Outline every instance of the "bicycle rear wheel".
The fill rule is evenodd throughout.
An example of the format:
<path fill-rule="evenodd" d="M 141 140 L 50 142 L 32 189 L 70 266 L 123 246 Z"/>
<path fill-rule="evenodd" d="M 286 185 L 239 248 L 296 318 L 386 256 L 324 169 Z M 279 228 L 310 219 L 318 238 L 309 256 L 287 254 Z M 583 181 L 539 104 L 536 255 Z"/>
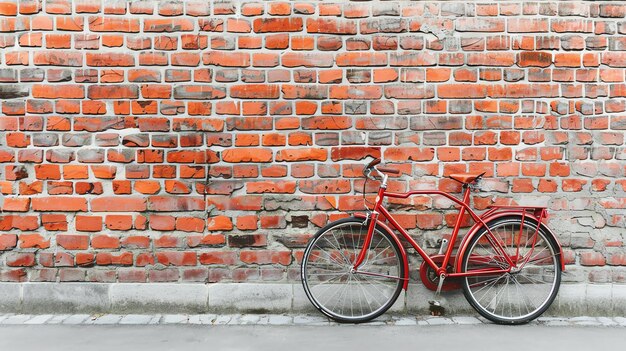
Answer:
<path fill-rule="evenodd" d="M 385 230 L 377 227 L 373 234 L 371 243 L 365 259 L 357 272 L 351 271 L 366 237 L 369 223 L 360 218 L 351 217 L 336 221 L 319 230 L 309 243 L 304 253 L 301 269 L 302 283 L 307 296 L 313 305 L 322 313 L 338 322 L 351 323 L 366 322 L 379 316 L 392 306 L 402 290 L 404 273 L 403 259 L 395 242 Z"/>
<path fill-rule="evenodd" d="M 526 218 L 522 224 L 521 217 L 506 217 L 487 223 L 493 235 L 492 237 L 485 228 L 472 238 L 463 257 L 461 268 L 463 272 L 485 269 L 508 269 L 508 265 L 502 255 L 495 248 L 490 240 L 497 240 L 510 258 L 519 268 L 507 273 L 466 277 L 462 280 L 464 294 L 469 303 L 484 317 L 498 324 L 520 324 L 529 322 L 542 314 L 551 304 L 555 298 L 559 288 L 561 277 L 561 266 L 558 246 L 552 236 L 541 227 L 537 230 L 537 223 Z"/>

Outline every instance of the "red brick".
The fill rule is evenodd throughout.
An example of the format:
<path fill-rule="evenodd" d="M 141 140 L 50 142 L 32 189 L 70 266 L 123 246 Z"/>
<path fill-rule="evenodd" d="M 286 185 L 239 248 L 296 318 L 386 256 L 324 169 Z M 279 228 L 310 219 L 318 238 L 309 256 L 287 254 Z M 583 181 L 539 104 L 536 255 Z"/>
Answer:
<path fill-rule="evenodd" d="M 102 217 L 96 216 L 87 216 L 77 215 L 75 218 L 75 222 L 76 230 L 80 231 L 97 232 L 102 230 Z"/>
<path fill-rule="evenodd" d="M 193 31 L 194 27 L 193 21 L 191 19 L 183 18 L 170 18 L 148 19 L 147 18 L 143 20 L 144 32 L 176 32 Z"/>
<path fill-rule="evenodd" d="M 176 220 L 176 230 L 187 232 L 203 232 L 205 227 L 205 220 L 200 218 L 188 217 L 177 217 Z"/>
<path fill-rule="evenodd" d="M 303 22 L 302 18 L 296 17 L 287 17 L 285 18 L 258 18 L 253 21 L 253 28 L 256 33 L 279 32 L 297 32 L 303 30 Z"/>
<path fill-rule="evenodd" d="M 383 66 L 387 65 L 388 59 L 386 53 L 374 52 L 370 53 L 352 52 L 347 53 L 342 53 L 338 54 L 336 58 L 336 62 L 337 66 Z"/>
<path fill-rule="evenodd" d="M 305 161 L 310 160 L 325 161 L 327 158 L 327 152 L 325 149 L 313 148 L 308 148 L 304 149 L 287 149 L 279 150 L 276 156 L 276 161 Z"/>
<path fill-rule="evenodd" d="M 237 217 L 236 223 L 237 229 L 242 230 L 253 230 L 257 229 L 257 225 L 258 217 L 255 215 L 248 215 L 246 216 L 241 216 Z"/>
<path fill-rule="evenodd" d="M 63 248 L 69 250 L 84 250 L 88 248 L 89 244 L 89 237 L 85 235 L 70 235 L 60 234 L 56 236 L 56 243 Z"/>
<path fill-rule="evenodd" d="M 230 96 L 234 98 L 253 99 L 274 99 L 279 97 L 280 90 L 278 85 L 245 84 L 247 85 L 235 85 L 230 88 Z"/>
<path fill-rule="evenodd" d="M 10 16 L 16 16 L 18 12 L 17 9 L 18 8 L 17 3 L 13 2 L 4 2 L 0 4 L 0 13 L 1 15 Z"/>
<path fill-rule="evenodd" d="M 149 248 L 150 244 L 150 238 L 143 236 L 125 236 L 120 240 L 121 244 L 121 247 L 134 249 L 135 248 Z"/>
<path fill-rule="evenodd" d="M 245 263 L 252 264 L 279 264 L 287 266 L 291 263 L 292 259 L 291 252 L 289 251 L 277 251 L 259 250 L 257 251 L 242 251 L 240 254 L 240 260 Z"/>
<path fill-rule="evenodd" d="M 200 197 L 187 196 L 185 197 L 159 196 L 152 196 L 148 198 L 148 210 L 155 211 L 205 211 L 205 205 L 204 200 Z"/>
<path fill-rule="evenodd" d="M 181 266 L 192 266 L 196 265 L 197 261 L 196 252 L 186 252 L 171 251 L 167 252 L 156 252 L 157 261 L 162 264 L 168 266 L 168 265 Z"/>
<path fill-rule="evenodd" d="M 63 197 L 51 196 L 47 197 L 33 198 L 32 201 L 32 209 L 35 211 L 55 211 L 66 212 L 87 211 L 87 201 L 85 198 L 73 197 Z"/>
<path fill-rule="evenodd" d="M 306 24 L 307 33 L 343 34 L 341 35 L 352 34 L 357 34 L 357 29 L 356 22 L 351 20 L 344 20 L 332 18 L 308 18 Z"/>
<path fill-rule="evenodd" d="M 225 236 L 221 234 L 210 234 L 206 235 L 189 235 L 187 238 L 187 244 L 189 247 L 210 246 L 221 246 L 225 244 Z"/>
<path fill-rule="evenodd" d="M 7 253 L 6 261 L 6 265 L 10 267 L 30 267 L 35 265 L 35 253 L 21 253 L 13 252 L 8 254 Z"/>
<path fill-rule="evenodd" d="M 105 235 L 95 235 L 91 240 L 91 244 L 92 248 L 97 249 L 118 249 L 120 246 L 120 241 L 118 237 L 111 236 Z"/>
<path fill-rule="evenodd" d="M 95 258 L 96 260 L 95 254 L 91 253 L 80 252 L 75 255 L 75 262 L 77 266 L 82 267 L 88 267 L 93 266 L 94 262 L 95 264 Z"/>
<path fill-rule="evenodd" d="M 63 231 L 67 230 L 67 220 L 65 215 L 59 214 L 41 214 L 41 221 L 42 225 L 46 230 L 51 231 Z"/>
<path fill-rule="evenodd" d="M 107 215 L 105 218 L 105 225 L 108 229 L 113 230 L 119 230 L 124 231 L 132 229 L 132 216 L 128 215 Z"/>
<path fill-rule="evenodd" d="M 136 99 L 140 96 L 138 94 L 139 88 L 135 85 L 99 85 L 95 86 L 93 85 L 88 87 L 88 97 L 91 99 Z"/>
<path fill-rule="evenodd" d="M 146 199 L 138 197 L 98 197 L 90 200 L 91 211 L 98 212 L 116 212 L 139 211 L 146 211 Z"/>
<path fill-rule="evenodd" d="M 588 251 L 584 252 L 580 252 L 580 264 L 584 266 L 603 266 L 606 264 L 606 260 L 602 253 L 593 251 Z"/>
<path fill-rule="evenodd" d="M 465 84 L 444 84 L 438 86 L 438 90 L 437 93 L 440 98 L 481 98 L 486 96 L 487 92 L 486 86 Z"/>
<path fill-rule="evenodd" d="M 88 21 L 90 30 L 96 32 L 121 32 L 136 33 L 140 31 L 140 20 L 136 18 L 125 17 L 103 16 L 91 16 L 87 19 Z"/>
<path fill-rule="evenodd" d="M 334 62 L 333 55 L 328 53 L 317 52 L 313 53 L 292 52 L 288 52 L 281 55 L 281 60 L 282 66 L 291 68 L 292 67 L 332 67 Z"/>
<path fill-rule="evenodd" d="M 129 266 L 133 264 L 133 254 L 130 252 L 113 253 L 105 252 L 100 252 L 96 254 L 96 265 L 118 265 Z"/>
<path fill-rule="evenodd" d="M 87 66 L 98 67 L 131 67 L 135 65 L 134 56 L 129 54 L 121 53 L 86 53 L 86 62 Z"/>
<path fill-rule="evenodd" d="M 243 162 L 271 162 L 273 153 L 270 149 L 250 148 L 239 148 L 233 149 L 226 150 L 222 153 L 222 157 L 223 161 L 232 163 Z"/>
<path fill-rule="evenodd" d="M 0 251 L 9 250 L 15 248 L 17 245 L 17 235 L 13 234 L 0 234 Z"/>
<path fill-rule="evenodd" d="M 257 193 L 294 193 L 296 188 L 296 181 L 261 181 L 259 182 L 248 182 L 246 186 L 247 192 L 248 194 Z"/>
<path fill-rule="evenodd" d="M 607 260 L 607 264 L 615 266 L 626 266 L 626 253 L 622 253 L 618 252 L 619 253 L 612 253 L 608 255 Z"/>
<path fill-rule="evenodd" d="M 227 252 L 204 252 L 199 254 L 199 260 L 201 264 L 206 265 L 231 265 L 236 263 L 237 257 L 235 252 L 231 252 L 225 251 Z"/>
<path fill-rule="evenodd" d="M 393 147 L 387 148 L 384 152 L 384 156 L 385 160 L 392 161 L 406 161 L 410 160 L 415 161 L 426 161 L 433 160 L 434 156 L 434 149 L 432 148 L 401 147 Z"/>
<path fill-rule="evenodd" d="M 209 231 L 219 231 L 223 230 L 227 231 L 232 229 L 234 227 L 230 218 L 225 216 L 214 216 L 216 217 L 211 217 L 208 219 L 208 223 L 207 228 Z"/>

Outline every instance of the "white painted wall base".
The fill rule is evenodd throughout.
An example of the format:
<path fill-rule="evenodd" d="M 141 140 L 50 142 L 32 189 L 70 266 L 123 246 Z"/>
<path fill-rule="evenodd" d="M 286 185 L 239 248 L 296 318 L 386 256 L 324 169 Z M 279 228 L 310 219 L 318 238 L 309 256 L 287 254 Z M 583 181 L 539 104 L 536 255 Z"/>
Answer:
<path fill-rule="evenodd" d="M 125 283 L 0 283 L 0 312 L 5 313 L 9 312 L 34 314 L 53 313 L 260 313 L 315 312 L 300 284 L 250 283 L 182 284 L 174 283 L 153 283 L 147 284 Z M 564 316 L 626 316 L 626 284 L 563 284 L 555 301 L 545 315 Z M 390 312 L 428 314 L 428 300 L 432 299 L 433 293 L 419 284 L 410 284 L 408 291 L 402 293 Z M 447 313 L 453 315 L 473 313 L 473 310 L 460 291 L 442 294 Z"/>

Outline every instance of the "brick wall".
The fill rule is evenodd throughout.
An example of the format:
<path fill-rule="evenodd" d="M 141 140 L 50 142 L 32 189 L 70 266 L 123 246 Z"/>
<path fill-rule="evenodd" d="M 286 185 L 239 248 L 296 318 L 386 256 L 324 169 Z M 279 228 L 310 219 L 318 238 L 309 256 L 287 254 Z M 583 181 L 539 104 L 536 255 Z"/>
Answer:
<path fill-rule="evenodd" d="M 396 190 L 436 188 L 458 193 L 459 186 L 444 176 L 453 172 L 488 172 L 473 202 L 479 210 L 496 201 L 548 205 L 552 213 L 551 223 L 565 247 L 566 281 L 626 282 L 626 177 L 625 115 L 626 5 L 622 2 L 396 2 L 260 1 L 256 2 L 202 1 L 4 1 L 0 1 L 0 171 L 0 188 L 4 196 L 0 226 L 0 281 L 102 281 L 106 282 L 207 281 L 296 281 L 299 259 L 306 241 L 320 226 L 350 210 L 361 210 L 362 166 L 373 157 L 380 157 L 404 173 L 389 185 Z M 455 217 L 449 203 L 433 197 L 395 205 L 401 222 L 430 247 L 440 234 L 448 233 Z"/>

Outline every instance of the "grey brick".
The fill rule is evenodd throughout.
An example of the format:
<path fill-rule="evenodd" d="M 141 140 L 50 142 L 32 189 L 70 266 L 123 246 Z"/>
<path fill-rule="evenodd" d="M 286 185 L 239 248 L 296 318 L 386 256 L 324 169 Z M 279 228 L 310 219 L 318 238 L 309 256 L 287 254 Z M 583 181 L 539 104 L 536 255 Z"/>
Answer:
<path fill-rule="evenodd" d="M 4 100 L 25 97 L 29 96 L 29 87 L 24 85 L 0 85 L 0 99 Z"/>

